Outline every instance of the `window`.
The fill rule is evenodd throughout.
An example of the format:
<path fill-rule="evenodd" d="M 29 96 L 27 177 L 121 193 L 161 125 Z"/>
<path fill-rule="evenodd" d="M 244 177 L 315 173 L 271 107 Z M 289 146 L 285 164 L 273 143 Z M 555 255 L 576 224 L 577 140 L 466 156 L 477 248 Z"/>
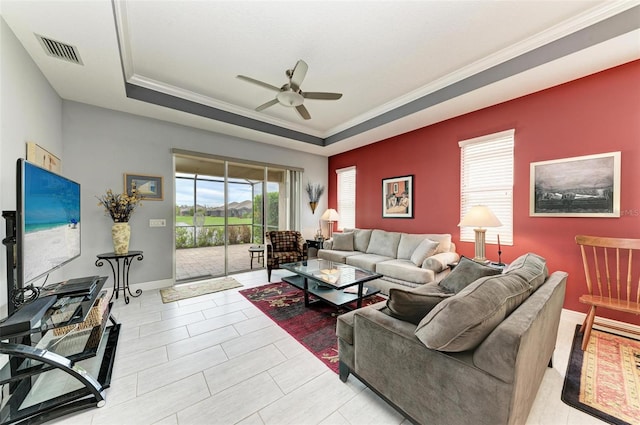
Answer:
<path fill-rule="evenodd" d="M 337 209 L 340 216 L 338 223 L 338 229 L 342 230 L 345 228 L 355 228 L 355 208 L 356 186 L 356 166 L 336 170 L 337 176 Z"/>
<path fill-rule="evenodd" d="M 514 129 L 459 142 L 461 150 L 461 202 L 460 219 L 464 216 L 473 205 L 487 205 L 502 223 L 501 227 L 487 229 L 486 236 L 486 242 L 496 243 L 498 234 L 502 244 L 513 245 L 513 184 L 514 162 Z M 460 241 L 475 241 L 474 229 L 470 227 L 460 227 Z"/>

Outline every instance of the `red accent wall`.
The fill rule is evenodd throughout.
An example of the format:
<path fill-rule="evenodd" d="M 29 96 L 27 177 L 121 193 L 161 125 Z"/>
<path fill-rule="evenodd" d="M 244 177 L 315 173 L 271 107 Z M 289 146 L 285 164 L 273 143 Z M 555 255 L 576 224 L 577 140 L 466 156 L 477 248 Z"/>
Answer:
<path fill-rule="evenodd" d="M 356 199 L 356 225 L 360 228 L 374 228 L 415 233 L 451 233 L 461 255 L 474 257 L 473 243 L 459 242 L 460 155 L 458 141 L 515 128 L 514 246 L 503 246 L 503 261 L 510 262 L 525 252 L 535 252 L 545 257 L 550 271 L 563 270 L 569 272 L 565 308 L 586 313 L 586 307 L 578 302 L 578 298 L 586 289 L 579 250 L 574 241 L 575 234 L 587 234 L 617 237 L 640 238 L 640 61 L 634 61 L 587 77 L 429 126 L 370 145 L 333 156 L 329 160 L 329 204 L 336 208 L 336 169 L 355 165 L 357 186 Z M 533 162 L 608 152 L 621 151 L 621 218 L 558 218 L 529 216 L 529 164 Z M 382 178 L 414 174 L 414 219 L 382 218 Z M 638 316 L 613 313 L 606 316 L 615 319 L 640 324 Z M 496 245 L 487 245 L 488 258 L 498 257 Z"/>

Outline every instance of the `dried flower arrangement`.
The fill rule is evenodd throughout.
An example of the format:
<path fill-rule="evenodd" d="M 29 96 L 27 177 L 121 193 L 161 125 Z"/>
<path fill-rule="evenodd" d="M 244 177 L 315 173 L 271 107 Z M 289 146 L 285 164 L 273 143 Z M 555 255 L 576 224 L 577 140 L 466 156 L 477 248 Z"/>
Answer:
<path fill-rule="evenodd" d="M 103 206 L 115 223 L 124 223 L 129 222 L 131 216 L 136 207 L 141 204 L 142 197 L 134 185 L 130 195 L 126 193 L 114 194 L 112 190 L 108 189 L 105 195 L 98 197 L 99 201 L 98 206 Z"/>
<path fill-rule="evenodd" d="M 319 184 L 315 185 L 310 184 L 312 183 L 307 183 L 305 190 L 306 191 L 309 198 L 309 202 L 318 202 L 325 189 L 322 185 Z"/>
<path fill-rule="evenodd" d="M 319 199 L 324 192 L 325 188 L 320 184 L 313 185 L 308 182 L 305 188 L 309 199 L 309 204 L 313 214 L 314 213 L 318 203 Z"/>

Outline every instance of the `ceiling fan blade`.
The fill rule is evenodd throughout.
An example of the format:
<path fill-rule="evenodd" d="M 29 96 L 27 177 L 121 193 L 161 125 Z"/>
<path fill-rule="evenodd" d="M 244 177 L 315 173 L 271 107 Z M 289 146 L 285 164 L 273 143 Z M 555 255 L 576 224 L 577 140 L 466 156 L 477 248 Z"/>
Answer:
<path fill-rule="evenodd" d="M 303 119 L 307 120 L 311 119 L 311 117 L 308 111 L 303 104 L 298 106 L 296 106 L 296 109 L 299 114 Z"/>
<path fill-rule="evenodd" d="M 277 87 L 267 83 L 242 75 L 237 75 L 237 78 L 263 87 L 269 89 L 276 91 L 280 91 L 280 88 Z"/>
<path fill-rule="evenodd" d="M 273 99 L 259 106 L 254 110 L 256 111 L 261 111 L 265 109 L 278 103 L 278 99 L 276 98 Z"/>
<path fill-rule="evenodd" d="M 292 72 L 291 79 L 291 85 L 293 86 L 294 90 L 298 90 L 304 79 L 308 70 L 308 65 L 303 60 L 299 60 L 294 68 Z"/>
<path fill-rule="evenodd" d="M 342 94 L 341 93 L 319 92 L 303 92 L 301 93 L 304 98 L 322 100 L 336 100 L 341 98 Z"/>

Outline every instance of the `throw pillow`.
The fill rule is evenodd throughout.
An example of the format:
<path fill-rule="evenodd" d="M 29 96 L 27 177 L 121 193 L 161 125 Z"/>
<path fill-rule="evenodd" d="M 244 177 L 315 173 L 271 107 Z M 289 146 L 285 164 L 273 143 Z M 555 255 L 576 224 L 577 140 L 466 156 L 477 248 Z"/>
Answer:
<path fill-rule="evenodd" d="M 417 246 L 410 258 L 410 259 L 416 266 L 421 267 L 423 263 L 426 258 L 433 255 L 436 251 L 438 247 L 439 242 L 432 241 L 428 239 L 425 239 Z"/>
<path fill-rule="evenodd" d="M 353 251 L 353 233 L 333 233 L 333 244 L 332 249 L 336 250 L 347 251 Z"/>
<path fill-rule="evenodd" d="M 447 292 L 458 293 L 470 284 L 482 277 L 496 275 L 501 273 L 501 270 L 481 264 L 465 257 L 462 256 L 457 266 L 439 283 Z"/>
<path fill-rule="evenodd" d="M 530 295 L 530 286 L 523 278 L 514 274 L 506 275 L 501 275 L 480 278 L 457 294 L 436 305 L 422 320 L 416 329 L 415 334 L 428 348 L 441 351 L 456 352 L 473 349 L 478 345 L 514 310 Z"/>
<path fill-rule="evenodd" d="M 389 291 L 389 298 L 387 301 L 387 307 L 389 315 L 396 318 L 416 325 L 439 303 L 453 295 L 443 292 L 436 283 L 426 284 L 416 288 L 407 289 L 401 288 L 391 288 Z"/>
<path fill-rule="evenodd" d="M 397 259 L 410 260 L 413 253 L 420 243 L 428 237 L 418 234 L 413 234 L 401 233 L 401 237 L 398 245 L 397 252 Z"/>
<path fill-rule="evenodd" d="M 532 253 L 528 253 L 519 257 L 506 268 L 503 273 L 508 274 L 514 273 L 524 278 L 531 286 L 531 292 L 533 292 L 541 286 L 548 277 L 548 270 L 546 265 L 546 261 L 544 258 Z"/>

